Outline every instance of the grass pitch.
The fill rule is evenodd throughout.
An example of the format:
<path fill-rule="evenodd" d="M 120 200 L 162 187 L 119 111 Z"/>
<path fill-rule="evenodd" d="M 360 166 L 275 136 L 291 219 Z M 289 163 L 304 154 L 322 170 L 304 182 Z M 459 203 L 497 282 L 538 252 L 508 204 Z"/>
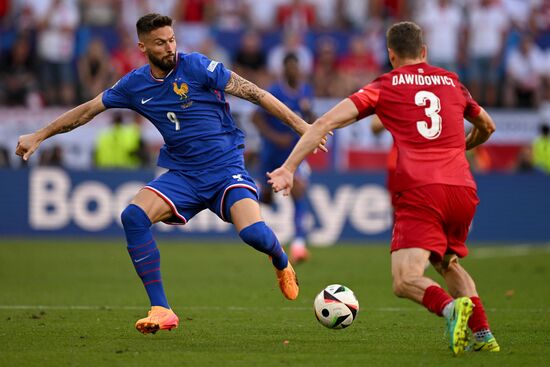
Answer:
<path fill-rule="evenodd" d="M 146 314 L 148 304 L 144 290 L 131 264 L 122 241 L 113 241 L 44 243 L 36 241 L 0 241 L 0 279 L 2 283 L 0 295 L 0 366 L 374 366 L 544 366 L 550 359 L 550 247 L 471 247 L 471 255 L 462 262 L 475 278 L 493 329 L 502 349 L 501 353 L 472 353 L 453 358 L 447 346 L 443 319 L 436 317 L 410 301 L 396 298 L 392 295 L 388 248 L 384 245 L 356 246 L 352 245 L 313 249 L 311 261 L 296 268 L 301 284 L 301 296 L 294 302 L 286 301 L 279 292 L 273 270 L 267 258 L 244 245 L 221 245 L 201 243 L 182 245 L 160 241 L 165 287 L 172 307 L 180 317 L 180 327 L 170 332 L 160 332 L 155 335 L 142 335 L 133 328 L 134 322 Z M 355 291 L 361 307 L 356 323 L 344 330 L 327 330 L 317 322 L 312 311 L 313 298 L 322 288 L 331 283 L 342 283 Z M 427 273 L 437 279 L 432 270 Z"/>

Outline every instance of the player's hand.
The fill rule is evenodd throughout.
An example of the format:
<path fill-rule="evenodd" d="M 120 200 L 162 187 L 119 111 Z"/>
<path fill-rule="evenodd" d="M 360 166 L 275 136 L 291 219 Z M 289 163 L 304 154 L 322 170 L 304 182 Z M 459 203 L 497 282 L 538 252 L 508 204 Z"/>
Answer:
<path fill-rule="evenodd" d="M 267 172 L 266 174 L 269 178 L 268 183 L 272 185 L 273 191 L 276 192 L 283 191 L 283 196 L 288 196 L 292 190 L 293 184 L 293 173 L 285 167 L 283 166 L 278 168 L 271 172 Z"/>
<path fill-rule="evenodd" d="M 41 142 L 41 140 L 34 134 L 26 134 L 28 135 L 23 135 L 19 137 L 18 142 L 15 153 L 23 158 L 26 162 L 30 157 L 38 148 Z"/>
<path fill-rule="evenodd" d="M 326 145 L 328 141 L 328 136 L 329 135 L 332 136 L 334 135 L 332 131 L 329 131 L 329 132 L 327 136 L 323 137 L 320 144 L 318 146 L 313 152 L 315 155 L 319 149 L 320 150 L 324 152 L 328 152 L 328 147 L 327 149 Z"/>

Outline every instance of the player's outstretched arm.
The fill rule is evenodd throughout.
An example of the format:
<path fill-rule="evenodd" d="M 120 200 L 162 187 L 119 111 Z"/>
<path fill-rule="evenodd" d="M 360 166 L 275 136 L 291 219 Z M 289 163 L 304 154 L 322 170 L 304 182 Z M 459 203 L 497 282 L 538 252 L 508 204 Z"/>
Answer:
<path fill-rule="evenodd" d="M 473 148 L 487 141 L 492 134 L 496 130 L 496 126 L 494 122 L 488 113 L 482 108 L 478 116 L 474 117 L 466 116 L 466 119 L 474 125 L 473 129 L 469 133 L 466 138 L 466 149 L 468 150 Z"/>
<path fill-rule="evenodd" d="M 68 132 L 87 123 L 97 115 L 106 109 L 102 101 L 102 92 L 97 97 L 66 112 L 44 127 L 30 134 L 19 136 L 18 143 L 16 149 L 16 154 L 23 157 L 24 160 L 28 160 L 31 155 L 37 150 L 41 142 L 52 136 L 62 133 Z"/>
<path fill-rule="evenodd" d="M 303 135 L 311 126 L 270 93 L 260 88 L 256 85 L 231 71 L 231 76 L 225 88 L 225 92 L 238 97 L 249 101 L 262 107 L 270 113 L 286 124 L 300 135 Z M 326 152 L 327 150 L 325 146 L 326 140 L 324 136 L 319 148 Z"/>
<path fill-rule="evenodd" d="M 300 163 L 318 146 L 323 138 L 331 131 L 338 128 L 346 126 L 355 121 L 359 114 L 356 105 L 348 98 L 346 98 L 314 122 L 314 123 L 300 139 L 283 165 L 272 172 L 267 174 L 269 178 L 268 183 L 271 184 L 275 192 L 282 191 L 284 195 L 288 195 L 292 188 L 292 177 Z"/>

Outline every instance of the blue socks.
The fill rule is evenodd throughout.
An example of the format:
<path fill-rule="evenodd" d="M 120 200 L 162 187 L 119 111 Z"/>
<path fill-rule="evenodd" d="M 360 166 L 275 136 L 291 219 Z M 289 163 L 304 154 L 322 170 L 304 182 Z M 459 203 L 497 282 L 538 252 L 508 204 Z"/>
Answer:
<path fill-rule="evenodd" d="M 308 209 L 308 205 L 305 197 L 301 197 L 293 200 L 295 208 L 294 220 L 295 230 L 295 238 L 300 238 L 305 239 L 307 234 L 304 223 L 304 218 L 306 213 Z"/>
<path fill-rule="evenodd" d="M 133 264 L 144 285 L 152 306 L 161 306 L 166 308 L 170 308 L 167 301 L 163 286 L 160 270 L 160 254 L 150 228 L 151 222 L 145 212 L 139 207 L 131 203 L 121 214 L 121 218 L 127 241 L 127 249 Z"/>
<path fill-rule="evenodd" d="M 288 264 L 288 258 L 278 240 L 272 230 L 262 221 L 253 224 L 243 229 L 239 233 L 239 235 L 243 241 L 257 250 L 271 256 L 273 265 L 279 270 L 286 268 Z"/>

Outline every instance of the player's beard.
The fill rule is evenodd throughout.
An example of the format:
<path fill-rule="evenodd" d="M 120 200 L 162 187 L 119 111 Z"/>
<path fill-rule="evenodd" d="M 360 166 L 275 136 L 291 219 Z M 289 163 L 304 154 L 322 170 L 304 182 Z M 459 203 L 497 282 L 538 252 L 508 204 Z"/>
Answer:
<path fill-rule="evenodd" d="M 147 53 L 147 56 L 150 62 L 157 67 L 163 71 L 166 72 L 170 71 L 175 67 L 176 63 L 176 57 L 175 53 L 174 55 L 167 56 L 163 58 L 158 58 L 151 54 L 152 53 Z"/>

